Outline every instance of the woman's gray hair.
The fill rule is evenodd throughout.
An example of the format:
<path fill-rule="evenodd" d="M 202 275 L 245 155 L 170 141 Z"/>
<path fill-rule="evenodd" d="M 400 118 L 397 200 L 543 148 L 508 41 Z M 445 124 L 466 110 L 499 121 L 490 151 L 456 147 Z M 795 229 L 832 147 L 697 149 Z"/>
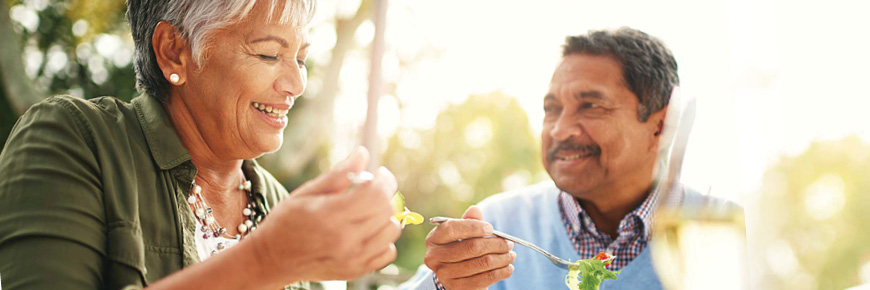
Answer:
<path fill-rule="evenodd" d="M 138 89 L 165 102 L 168 97 L 170 85 L 165 78 L 156 60 L 152 44 L 152 35 L 157 24 L 161 21 L 166 21 L 178 28 L 182 36 L 187 39 L 196 65 L 200 67 L 205 60 L 211 37 L 217 30 L 238 22 L 247 17 L 258 0 L 127 0 L 127 17 L 130 25 L 135 47 L 135 56 L 134 63 Z M 280 6 L 284 5 L 277 23 L 302 26 L 308 23 L 313 15 L 316 5 L 315 0 L 260 0 L 270 2 L 267 22 L 273 21 L 272 16 Z"/>

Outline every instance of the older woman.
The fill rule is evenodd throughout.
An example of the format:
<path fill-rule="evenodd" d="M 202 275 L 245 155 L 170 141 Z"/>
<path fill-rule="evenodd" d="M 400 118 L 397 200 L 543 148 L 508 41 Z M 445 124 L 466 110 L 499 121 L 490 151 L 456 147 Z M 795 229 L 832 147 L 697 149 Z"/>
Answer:
<path fill-rule="evenodd" d="M 350 279 L 384 266 L 395 258 L 395 243 L 401 229 L 392 217 L 389 199 L 396 189 L 395 177 L 382 167 L 372 181 L 354 186 L 346 176 L 362 171 L 369 157 L 364 149 L 358 149 L 344 162 L 290 194 L 252 159 L 280 148 L 288 112 L 305 88 L 307 43 L 305 26 L 314 8 L 313 0 L 128 0 L 128 16 L 136 47 L 136 71 L 139 88 L 145 93 L 127 104 L 111 97 L 83 100 L 66 96 L 52 97 L 34 106 L 19 120 L 0 157 L 0 270 L 5 289 L 117 289 L 140 288 L 215 289 L 274 289 L 286 285 L 305 288 L 303 281 Z"/>

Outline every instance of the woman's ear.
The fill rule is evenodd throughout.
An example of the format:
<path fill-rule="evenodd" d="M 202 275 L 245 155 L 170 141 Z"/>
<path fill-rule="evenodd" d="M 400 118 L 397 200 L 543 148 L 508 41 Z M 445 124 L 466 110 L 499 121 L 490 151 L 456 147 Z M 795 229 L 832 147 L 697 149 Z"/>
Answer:
<path fill-rule="evenodd" d="M 163 73 L 164 78 L 172 84 L 177 86 L 185 83 L 188 69 L 191 64 L 189 46 L 187 41 L 175 26 L 165 21 L 160 21 L 155 28 L 152 38 L 152 45 L 157 63 Z"/>

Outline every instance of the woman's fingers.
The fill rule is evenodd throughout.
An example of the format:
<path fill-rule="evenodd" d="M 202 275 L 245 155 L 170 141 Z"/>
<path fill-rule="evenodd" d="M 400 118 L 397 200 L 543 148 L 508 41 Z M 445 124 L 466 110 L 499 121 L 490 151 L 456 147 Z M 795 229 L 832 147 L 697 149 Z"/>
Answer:
<path fill-rule="evenodd" d="M 395 260 L 397 256 L 397 252 L 396 248 L 394 244 L 390 243 L 385 250 L 380 253 L 367 261 L 366 268 L 371 269 L 368 271 L 374 271 L 382 268 L 388 265 Z"/>
<path fill-rule="evenodd" d="M 359 185 L 342 194 L 335 196 L 336 201 L 334 205 L 337 209 L 340 209 L 346 219 L 355 224 L 363 222 L 370 219 L 386 219 L 393 215 L 393 210 L 390 201 L 397 190 L 397 185 L 395 177 L 389 170 L 384 167 L 380 167 L 375 173 L 375 177 L 372 181 Z"/>

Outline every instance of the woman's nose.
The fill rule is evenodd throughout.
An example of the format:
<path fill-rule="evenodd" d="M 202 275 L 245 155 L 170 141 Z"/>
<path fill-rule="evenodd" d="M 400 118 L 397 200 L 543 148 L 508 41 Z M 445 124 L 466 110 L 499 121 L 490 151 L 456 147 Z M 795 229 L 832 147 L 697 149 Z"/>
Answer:
<path fill-rule="evenodd" d="M 304 66 L 295 65 L 291 64 L 286 66 L 280 73 L 275 83 L 275 89 L 283 94 L 293 98 L 300 96 L 304 91 L 307 81 L 307 71 Z"/>

